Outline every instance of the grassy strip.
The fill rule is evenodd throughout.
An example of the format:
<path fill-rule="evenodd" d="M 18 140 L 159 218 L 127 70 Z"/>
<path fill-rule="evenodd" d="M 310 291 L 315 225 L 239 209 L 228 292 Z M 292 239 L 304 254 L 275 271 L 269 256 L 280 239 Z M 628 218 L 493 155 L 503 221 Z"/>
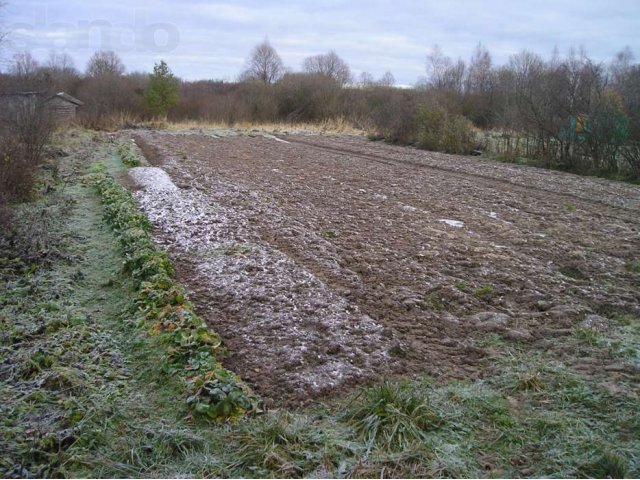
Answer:
<path fill-rule="evenodd" d="M 166 346 L 164 369 L 167 373 L 182 375 L 188 383 L 190 392 L 187 402 L 194 416 L 215 420 L 222 419 L 236 419 L 258 410 L 258 399 L 237 376 L 227 370 L 218 362 L 217 357 L 223 353 L 219 336 L 209 330 L 206 324 L 195 312 L 182 287 L 173 280 L 174 269 L 167 255 L 154 245 L 148 233 L 150 226 L 148 219 L 140 213 L 134 200 L 127 190 L 107 173 L 94 174 L 93 183 L 100 194 L 105 209 L 104 218 L 116 234 L 125 256 L 124 266 L 134 279 L 138 288 L 138 298 L 136 303 L 142 313 L 140 325 L 148 330 L 149 334 L 160 337 Z"/>
<path fill-rule="evenodd" d="M 130 167 L 136 167 L 142 165 L 142 161 L 136 153 L 131 143 L 121 142 L 117 148 L 117 152 L 122 161 L 125 166 Z"/>

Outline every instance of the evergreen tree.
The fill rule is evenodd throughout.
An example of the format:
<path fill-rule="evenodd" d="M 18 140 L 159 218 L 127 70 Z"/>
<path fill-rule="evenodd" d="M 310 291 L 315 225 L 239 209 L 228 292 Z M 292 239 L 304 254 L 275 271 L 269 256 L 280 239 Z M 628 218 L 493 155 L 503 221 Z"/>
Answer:
<path fill-rule="evenodd" d="M 164 60 L 159 63 L 155 64 L 153 74 L 150 75 L 150 80 L 145 95 L 145 101 L 148 107 L 157 115 L 165 116 L 168 110 L 178 102 L 179 98 L 178 90 L 179 84 L 178 80 L 173 74 Z"/>

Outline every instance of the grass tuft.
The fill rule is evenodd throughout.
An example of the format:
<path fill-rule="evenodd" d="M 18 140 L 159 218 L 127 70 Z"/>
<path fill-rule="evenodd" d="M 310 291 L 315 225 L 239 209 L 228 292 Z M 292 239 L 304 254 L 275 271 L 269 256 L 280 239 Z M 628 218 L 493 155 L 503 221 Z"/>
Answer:
<path fill-rule="evenodd" d="M 350 423 L 369 446 L 376 446 L 392 450 L 400 450 L 425 439 L 426 432 L 437 428 L 440 423 L 439 417 L 426 396 L 419 395 L 406 383 L 393 383 L 385 382 L 380 385 L 363 390 L 354 399 L 344 418 Z"/>
<path fill-rule="evenodd" d="M 614 452 L 606 452 L 594 461 L 581 466 L 579 472 L 584 478 L 607 478 L 614 479 L 627 478 L 628 470 L 626 459 Z"/>
<path fill-rule="evenodd" d="M 486 284 L 474 291 L 473 296 L 476 298 L 480 299 L 488 296 L 494 293 L 494 288 L 491 284 Z"/>

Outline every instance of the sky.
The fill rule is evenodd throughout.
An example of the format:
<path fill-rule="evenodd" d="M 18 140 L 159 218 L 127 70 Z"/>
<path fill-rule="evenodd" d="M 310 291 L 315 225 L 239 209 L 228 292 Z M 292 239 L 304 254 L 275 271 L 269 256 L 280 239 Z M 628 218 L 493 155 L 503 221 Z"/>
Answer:
<path fill-rule="evenodd" d="M 356 76 L 365 70 L 377 78 L 391 70 L 398 84 L 411 85 L 426 75 L 426 57 L 434 44 L 438 44 L 447 56 L 468 60 L 479 41 L 491 52 L 494 64 L 505 64 L 510 56 L 526 48 L 548 58 L 556 45 L 561 54 L 582 46 L 593 60 L 606 62 L 627 45 L 640 57 L 640 0 L 595 1 L 498 1 L 444 0 L 346 1 L 340 0 L 304 2 L 280 1 L 128 0 L 93 1 L 89 0 L 6 0 L 5 8 L 0 13 L 0 24 L 9 35 L 0 52 L 0 68 L 5 69 L 14 53 L 28 51 L 38 60 L 45 61 L 51 51 L 68 53 L 74 60 L 76 67 L 83 71 L 90 56 L 97 50 L 112 50 L 119 54 L 129 71 L 151 71 L 154 63 L 164 58 L 177 76 L 188 80 L 205 79 L 236 80 L 252 48 L 266 38 L 281 56 L 286 66 L 295 71 L 300 69 L 303 58 L 333 50 L 347 62 Z"/>

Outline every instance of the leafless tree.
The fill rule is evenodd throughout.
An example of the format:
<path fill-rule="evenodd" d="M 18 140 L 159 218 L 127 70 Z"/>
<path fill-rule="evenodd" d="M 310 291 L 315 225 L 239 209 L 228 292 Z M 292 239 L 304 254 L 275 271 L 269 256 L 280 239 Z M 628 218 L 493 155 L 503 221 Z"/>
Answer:
<path fill-rule="evenodd" d="M 307 73 L 320 74 L 332 78 L 341 85 L 343 86 L 347 84 L 351 81 L 351 74 L 350 69 L 347 63 L 337 55 L 334 51 L 331 51 L 326 54 L 317 55 L 306 58 L 303 62 L 303 70 Z"/>
<path fill-rule="evenodd" d="M 364 71 L 360 73 L 359 80 L 358 82 L 361 87 L 366 88 L 375 85 L 375 81 L 373 75 L 368 72 Z"/>
<path fill-rule="evenodd" d="M 9 92 L 13 93 L 20 92 L 37 91 L 42 92 L 48 89 L 48 83 L 46 77 L 43 73 L 38 62 L 33 57 L 30 53 L 25 51 L 14 55 L 12 61 L 9 67 L 9 75 L 4 79 L 5 89 Z"/>
<path fill-rule="evenodd" d="M 432 48 L 430 53 L 427 56 L 426 67 L 429 85 L 439 88 L 445 87 L 445 79 L 446 71 L 451 67 L 452 63 L 450 57 L 446 56 L 439 45 L 435 44 Z"/>
<path fill-rule="evenodd" d="M 20 78 L 28 78 L 36 75 L 40 66 L 30 53 L 27 51 L 13 55 L 13 61 L 9 69 L 9 73 Z"/>
<path fill-rule="evenodd" d="M 476 46 L 469 65 L 466 81 L 466 87 L 469 92 L 486 92 L 491 88 L 492 72 L 492 59 L 488 50 L 480 43 Z"/>
<path fill-rule="evenodd" d="M 125 71 L 125 67 L 119 56 L 114 51 L 98 51 L 93 54 L 87 65 L 86 72 L 87 76 L 94 77 L 100 77 L 109 75 L 118 76 L 122 75 Z"/>
<path fill-rule="evenodd" d="M 81 79 L 80 74 L 74 65 L 72 57 L 66 53 L 57 53 L 52 50 L 48 59 L 41 70 L 48 84 L 57 91 L 63 91 L 75 95 L 77 87 Z"/>
<path fill-rule="evenodd" d="M 68 54 L 64 52 L 60 53 L 53 51 L 51 51 L 45 67 L 48 71 L 66 75 L 76 75 L 78 72 L 76 68 L 72 57 Z"/>
<path fill-rule="evenodd" d="M 240 81 L 249 81 L 251 80 L 260 81 L 266 84 L 270 84 L 279 80 L 285 72 L 285 68 L 283 63 L 275 48 L 271 46 L 267 39 L 264 42 L 254 47 L 247 61 L 246 69 L 240 75 Z"/>
<path fill-rule="evenodd" d="M 442 90 L 446 90 L 457 94 L 461 94 L 463 89 L 463 84 L 466 67 L 464 61 L 460 60 L 454 63 L 451 58 L 445 55 L 439 45 L 435 44 L 430 52 L 427 56 L 426 68 L 428 76 L 427 85 Z"/>
<path fill-rule="evenodd" d="M 385 87 L 393 87 L 395 84 L 395 78 L 391 72 L 390 71 L 386 71 L 383 75 L 378 81 L 378 85 Z"/>

